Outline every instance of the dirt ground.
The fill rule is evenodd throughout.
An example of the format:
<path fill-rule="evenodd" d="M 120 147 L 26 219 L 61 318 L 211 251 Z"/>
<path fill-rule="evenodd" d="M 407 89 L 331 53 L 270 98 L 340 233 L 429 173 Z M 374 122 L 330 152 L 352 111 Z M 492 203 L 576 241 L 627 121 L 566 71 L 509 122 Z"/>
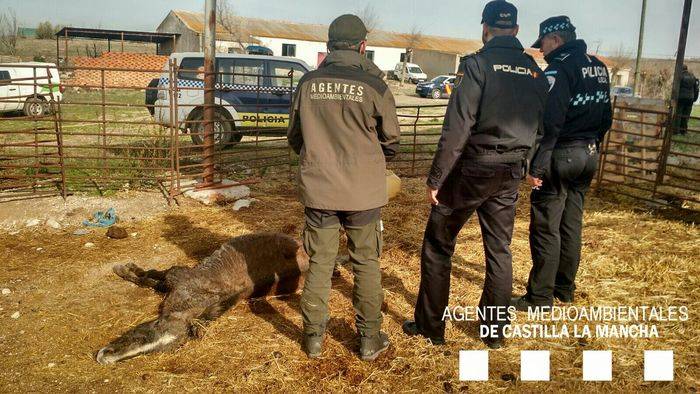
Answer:
<path fill-rule="evenodd" d="M 54 196 L 38 199 L 33 199 L 3 202 L 0 206 L 0 231 L 6 231 L 12 233 L 25 229 L 27 224 L 33 222 L 38 226 L 45 226 L 47 221 L 53 220 L 62 227 L 70 228 L 80 226 L 83 220 L 91 218 L 96 211 L 105 211 L 110 208 L 114 208 L 120 221 L 126 223 L 143 220 L 167 211 L 168 207 L 164 195 L 157 191 L 150 192 L 138 191 L 121 191 L 118 195 L 105 197 L 80 195 L 70 196 L 65 200 L 59 196 Z M 190 203 L 188 199 L 183 199 L 182 203 Z"/>
<path fill-rule="evenodd" d="M 211 391 L 262 392 L 352 391 L 357 392 L 525 391 L 610 392 L 697 392 L 700 382 L 700 341 L 696 313 L 700 306 L 698 257 L 700 250 L 700 232 L 695 225 L 660 218 L 643 211 L 591 197 L 585 215 L 583 254 L 576 305 L 687 305 L 691 314 L 689 323 L 659 323 L 660 339 L 592 340 L 583 344 L 574 339 L 511 340 L 505 349 L 490 352 L 490 380 L 486 382 L 460 382 L 458 378 L 458 350 L 485 349 L 478 338 L 475 324 L 448 324 L 446 346 L 434 347 L 420 339 L 403 336 L 399 324 L 412 315 L 419 279 L 419 251 L 429 208 L 425 203 L 422 179 L 405 179 L 402 193 L 384 210 L 385 248 L 381 261 L 388 308 L 385 315 L 385 327 L 394 345 L 373 364 L 358 360 L 351 302 L 352 276 L 346 266 L 332 284 L 331 315 L 323 358 L 309 361 L 301 349 L 299 296 L 243 302 L 210 325 L 203 339 L 190 341 L 174 353 L 146 355 L 111 366 L 101 366 L 94 361 L 95 352 L 127 329 L 156 315 L 160 296 L 119 279 L 111 271 L 112 265 L 131 261 L 150 268 L 165 268 L 175 264 L 191 265 L 212 252 L 228 237 L 259 231 L 281 231 L 298 235 L 302 228 L 302 208 L 296 199 L 293 183 L 260 184 L 253 187 L 253 196 L 259 200 L 249 209 L 235 212 L 228 207 L 187 206 L 166 208 L 125 224 L 128 232 L 138 234 L 123 240 L 108 240 L 101 229 L 82 237 L 71 235 L 72 227 L 57 231 L 39 225 L 14 234 L 0 233 L 0 288 L 10 288 L 11 294 L 0 296 L 0 392 L 74 391 L 113 392 Z M 485 271 L 478 223 L 473 217 L 460 235 L 452 273 L 451 305 L 477 305 Z M 523 292 L 531 263 L 527 238 L 528 202 L 526 189 L 522 190 L 513 242 L 515 295 Z M 643 353 L 645 349 L 675 349 L 675 382 L 644 383 L 643 377 Z M 613 381 L 608 383 L 583 383 L 581 377 L 582 350 L 613 349 Z M 551 383 L 520 382 L 519 350 L 551 350 Z M 95 243 L 95 248 L 84 248 L 85 242 Z"/>

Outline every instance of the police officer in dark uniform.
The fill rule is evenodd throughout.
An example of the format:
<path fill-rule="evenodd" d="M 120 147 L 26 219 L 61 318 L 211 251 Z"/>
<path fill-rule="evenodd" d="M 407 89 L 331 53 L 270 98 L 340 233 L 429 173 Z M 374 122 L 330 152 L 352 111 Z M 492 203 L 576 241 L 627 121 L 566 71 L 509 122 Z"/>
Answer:
<path fill-rule="evenodd" d="M 681 77 L 678 101 L 678 111 L 679 115 L 678 119 L 679 123 L 673 133 L 684 135 L 687 133 L 689 119 L 692 113 L 692 109 L 695 102 L 698 99 L 700 91 L 700 82 L 684 63 Z"/>
<path fill-rule="evenodd" d="M 413 321 L 404 322 L 403 329 L 407 335 L 421 335 L 430 339 L 433 344 L 444 344 L 445 323 L 442 319 L 449 298 L 451 261 L 459 231 L 473 213 L 477 212 L 482 232 L 486 257 L 486 275 L 479 311 L 482 325 L 494 326 L 493 335 L 481 339 L 490 347 L 499 348 L 502 342 L 502 329 L 509 322 L 507 312 L 512 290 L 512 258 L 510 249 L 519 184 L 525 176 L 525 160 L 535 144 L 545 105 L 547 90 L 546 80 L 533 58 L 526 54 L 518 39 L 517 10 L 513 4 L 500 0 L 487 3 L 482 15 L 484 47 L 476 53 L 466 57 L 460 67 L 463 75 L 450 98 L 440 139 L 427 182 L 428 198 L 432 206 L 424 237 L 421 259 L 421 282 Z"/>
<path fill-rule="evenodd" d="M 528 180 L 533 187 L 531 198 L 530 242 L 533 264 L 529 279 L 526 295 L 512 300 L 513 305 L 519 310 L 525 310 L 531 307 L 552 306 L 554 296 L 563 302 L 573 302 L 575 286 L 574 282 L 580 259 L 582 218 L 585 193 L 589 188 L 597 169 L 599 144 L 612 124 L 612 114 L 608 71 L 605 65 L 595 57 L 587 54 L 587 47 L 585 41 L 576 39 L 575 28 L 567 16 L 556 16 L 541 22 L 539 38 L 532 47 L 540 48 L 550 66 L 544 71 L 550 85 L 544 120 L 544 135 L 530 167 Z"/>

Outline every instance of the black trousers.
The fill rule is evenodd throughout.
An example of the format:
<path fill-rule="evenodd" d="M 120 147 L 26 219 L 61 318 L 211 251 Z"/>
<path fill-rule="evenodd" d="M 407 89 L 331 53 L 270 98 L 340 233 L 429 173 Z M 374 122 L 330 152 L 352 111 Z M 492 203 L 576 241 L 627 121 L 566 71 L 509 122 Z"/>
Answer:
<path fill-rule="evenodd" d="M 458 232 L 476 210 L 481 228 L 486 258 L 486 272 L 484 286 L 479 306 L 483 310 L 496 311 L 485 307 L 501 307 L 502 314 L 489 313 L 481 323 L 499 326 L 498 333 L 502 336 L 502 327 L 509 323 L 506 310 L 509 304 L 512 290 L 512 257 L 510 249 L 519 184 L 522 178 L 522 164 L 494 164 L 462 167 L 452 174 L 437 196 L 441 204 L 432 207 L 425 232 L 421 257 L 421 281 L 414 316 L 419 332 L 428 338 L 444 338 L 445 324 L 442 318 L 449 299 L 451 264 Z M 448 201 L 450 206 L 441 205 L 443 201 Z"/>
<path fill-rule="evenodd" d="M 689 117 L 691 116 L 692 111 L 694 102 L 691 100 L 687 100 L 681 99 L 678 103 L 679 122 L 678 127 L 674 134 L 679 134 L 684 135 L 687 133 Z"/>
<path fill-rule="evenodd" d="M 598 154 L 595 142 L 589 141 L 556 148 L 552 154 L 551 168 L 545 176 L 540 190 L 532 190 L 531 197 L 530 243 L 533 265 L 529 277 L 526 296 L 530 302 L 540 305 L 552 305 L 555 294 L 561 298 L 572 298 L 575 288 L 575 279 L 580 260 L 581 246 L 582 219 L 585 195 L 596 173 L 598 158 Z"/>

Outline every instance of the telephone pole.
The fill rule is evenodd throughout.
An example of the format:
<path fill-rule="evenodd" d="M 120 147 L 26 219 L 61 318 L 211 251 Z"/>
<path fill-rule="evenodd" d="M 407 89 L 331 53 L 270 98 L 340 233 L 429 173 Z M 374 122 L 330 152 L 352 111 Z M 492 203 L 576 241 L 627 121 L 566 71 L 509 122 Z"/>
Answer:
<path fill-rule="evenodd" d="M 642 7 L 640 25 L 638 44 L 635 66 L 634 83 L 634 93 L 637 94 L 639 89 L 640 79 L 640 64 L 643 48 L 644 31 L 647 0 L 642 0 Z"/>

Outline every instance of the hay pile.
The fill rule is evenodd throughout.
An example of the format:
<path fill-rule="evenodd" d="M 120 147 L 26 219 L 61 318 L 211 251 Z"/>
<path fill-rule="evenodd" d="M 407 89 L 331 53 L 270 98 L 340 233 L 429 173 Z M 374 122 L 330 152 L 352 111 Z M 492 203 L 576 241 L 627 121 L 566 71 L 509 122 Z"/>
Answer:
<path fill-rule="evenodd" d="M 699 231 L 695 226 L 663 219 L 591 198 L 588 205 L 577 305 L 687 305 L 691 312 L 690 322 L 660 324 L 660 340 L 593 340 L 582 345 L 575 340 L 512 340 L 506 349 L 490 352 L 490 381 L 473 383 L 458 381 L 458 351 L 464 349 L 484 349 L 472 324 L 448 324 L 448 344 L 439 348 L 401 334 L 400 322 L 412 315 L 419 279 L 419 251 L 428 210 L 421 179 L 405 179 L 403 192 L 384 210 L 385 250 L 382 259 L 383 278 L 388 304 L 384 325 L 394 344 L 388 353 L 372 364 L 358 360 L 351 304 L 352 276 L 346 267 L 335 280 L 331 300 L 332 312 L 323 359 L 308 361 L 301 349 L 299 296 L 242 303 L 209 326 L 203 340 L 193 340 L 174 353 L 144 356 L 113 366 L 100 366 L 93 361 L 95 351 L 130 327 L 155 316 L 160 298 L 150 291 L 129 284 L 111 274 L 111 265 L 131 261 L 147 267 L 165 268 L 175 264 L 192 264 L 213 251 L 228 237 L 255 231 L 280 231 L 299 235 L 303 223 L 301 206 L 296 202 L 294 184 L 259 185 L 253 190 L 259 201 L 247 210 L 236 212 L 224 207 L 176 208 L 157 218 L 128 225 L 128 232 L 139 234 L 124 240 L 108 240 L 100 230 L 83 237 L 45 230 L 0 236 L 0 287 L 13 290 L 0 298 L 0 391 L 146 391 L 262 391 L 285 392 L 325 391 L 485 391 L 523 389 L 534 392 L 552 389 L 571 391 L 697 391 L 698 385 L 699 324 L 695 314 L 699 309 L 698 278 Z M 454 262 L 451 305 L 477 305 L 481 290 L 484 260 L 478 224 L 474 217 L 461 233 Z M 522 192 L 513 243 L 515 294 L 522 294 L 531 263 L 527 238 L 528 212 L 527 193 Z M 643 349 L 675 349 L 675 383 L 643 383 Z M 551 350 L 551 384 L 519 382 L 519 350 Z M 580 376 L 583 350 L 613 349 L 613 383 L 583 383 Z M 95 248 L 83 248 L 85 242 L 94 242 Z M 19 319 L 9 317 L 17 310 Z"/>

